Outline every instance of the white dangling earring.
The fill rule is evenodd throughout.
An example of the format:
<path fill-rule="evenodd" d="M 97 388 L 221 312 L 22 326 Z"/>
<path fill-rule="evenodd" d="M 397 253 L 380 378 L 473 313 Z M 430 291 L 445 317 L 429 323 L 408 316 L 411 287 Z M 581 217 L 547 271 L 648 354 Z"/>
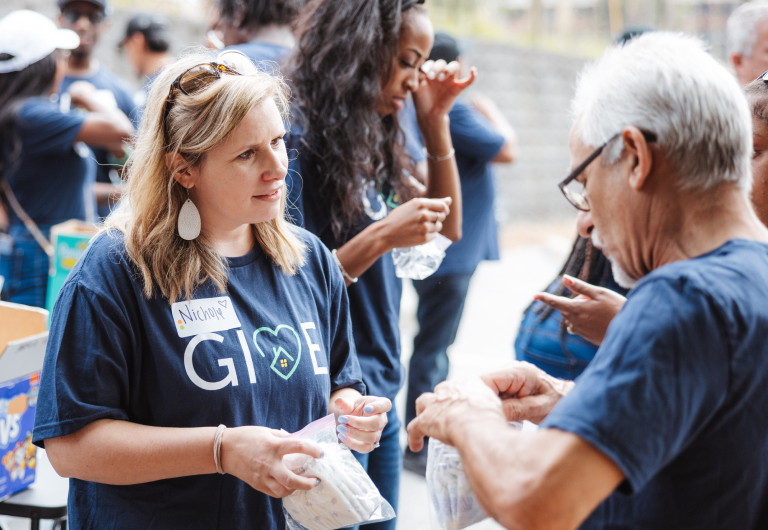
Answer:
<path fill-rule="evenodd" d="M 189 197 L 189 192 L 187 189 L 187 198 L 179 212 L 177 223 L 177 228 L 179 236 L 183 239 L 188 241 L 196 239 L 200 235 L 201 229 L 201 220 L 199 212 L 196 206 Z"/>

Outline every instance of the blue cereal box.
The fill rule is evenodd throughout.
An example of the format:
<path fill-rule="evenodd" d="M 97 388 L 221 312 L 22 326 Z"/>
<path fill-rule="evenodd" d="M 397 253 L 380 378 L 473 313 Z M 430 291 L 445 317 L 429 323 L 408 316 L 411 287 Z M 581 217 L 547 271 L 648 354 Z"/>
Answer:
<path fill-rule="evenodd" d="M 32 435 L 39 382 L 39 372 L 0 385 L 0 460 L 2 467 L 0 474 L 0 500 L 26 488 L 35 480 L 36 464 L 36 448 L 32 443 Z"/>
<path fill-rule="evenodd" d="M 36 447 L 31 443 L 41 370 L 47 338 L 46 324 L 48 311 L 0 301 L 0 501 L 26 488 L 34 482 L 36 473 Z"/>

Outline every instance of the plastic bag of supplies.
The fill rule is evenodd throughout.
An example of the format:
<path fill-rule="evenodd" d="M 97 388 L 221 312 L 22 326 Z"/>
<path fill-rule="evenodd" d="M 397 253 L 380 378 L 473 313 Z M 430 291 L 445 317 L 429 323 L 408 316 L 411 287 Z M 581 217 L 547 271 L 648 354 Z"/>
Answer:
<path fill-rule="evenodd" d="M 323 457 L 317 459 L 303 454 L 292 454 L 284 456 L 284 464 L 299 475 L 320 478 L 320 483 L 310 490 L 298 490 L 283 499 L 283 504 L 288 530 L 328 530 L 388 520 L 396 516 L 393 508 L 381 495 L 365 471 L 346 446 L 337 441 L 335 416 L 331 414 L 312 423 L 292 436 L 310 439 L 318 443 L 324 451 Z"/>
<path fill-rule="evenodd" d="M 431 502 L 433 527 L 442 530 L 461 530 L 488 517 L 472 492 L 468 479 L 464 471 L 458 451 L 453 447 L 445 444 L 434 438 L 430 438 L 429 442 L 426 475 L 428 493 Z"/>
<path fill-rule="evenodd" d="M 417 246 L 401 248 L 394 248 L 392 251 L 392 256 L 395 267 L 395 272 L 397 277 L 419 280 L 426 278 L 433 274 L 439 267 L 445 256 L 445 251 L 452 242 L 446 237 L 439 234 L 429 242 Z"/>
<path fill-rule="evenodd" d="M 469 481 L 465 473 L 458 450 L 452 446 L 447 445 L 434 438 L 430 438 L 429 442 L 426 475 L 427 488 L 431 504 L 432 526 L 441 530 L 460 530 L 488 518 L 471 489 Z M 510 422 L 509 427 L 520 430 L 525 429 L 524 422 Z M 528 431 L 536 428 L 532 423 Z"/>

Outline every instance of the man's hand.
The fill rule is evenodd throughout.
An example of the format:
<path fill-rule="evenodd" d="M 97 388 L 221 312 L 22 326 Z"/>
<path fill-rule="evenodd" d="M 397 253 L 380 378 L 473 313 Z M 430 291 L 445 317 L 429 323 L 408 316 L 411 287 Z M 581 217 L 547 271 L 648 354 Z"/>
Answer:
<path fill-rule="evenodd" d="M 548 293 L 539 293 L 534 298 L 561 312 L 568 326 L 569 333 L 577 334 L 589 341 L 597 345 L 601 344 L 611 321 L 621 309 L 626 301 L 625 297 L 608 289 L 592 285 L 569 276 L 564 275 L 562 280 L 564 285 L 579 296 L 572 298 L 558 296 Z"/>
<path fill-rule="evenodd" d="M 571 381 L 561 380 L 553 377 L 532 364 L 516 360 L 512 365 L 503 369 L 483 375 L 481 379 L 500 399 L 507 421 L 516 421 L 527 420 L 537 423 L 541 422 L 563 396 L 571 390 L 575 384 Z"/>
<path fill-rule="evenodd" d="M 453 436 L 466 430 L 472 424 L 482 424 L 482 429 L 497 423 L 503 426 L 506 422 L 499 397 L 493 393 L 480 378 L 446 381 L 439 384 L 433 393 L 424 393 L 416 401 L 417 417 L 408 424 L 407 428 L 410 449 L 419 452 L 423 447 L 425 437 L 434 437 L 450 445 L 454 445 Z"/>

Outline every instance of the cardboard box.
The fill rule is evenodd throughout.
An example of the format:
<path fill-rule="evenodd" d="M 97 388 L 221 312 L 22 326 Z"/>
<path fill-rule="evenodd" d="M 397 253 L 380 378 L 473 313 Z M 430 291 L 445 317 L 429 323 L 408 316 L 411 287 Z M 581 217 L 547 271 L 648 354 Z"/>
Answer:
<path fill-rule="evenodd" d="M 48 334 L 46 327 L 48 312 L 43 309 L 4 302 L 0 303 L 0 501 L 34 483 L 36 472 L 36 447 L 31 443 L 39 384 L 39 377 L 43 362 Z"/>
<path fill-rule="evenodd" d="M 85 251 L 91 239 L 98 231 L 95 225 L 77 220 L 72 220 L 52 226 L 50 235 L 55 254 L 50 260 L 49 278 L 46 296 L 46 308 L 51 311 L 61 288 L 70 272 L 74 267 L 80 257 Z"/>

